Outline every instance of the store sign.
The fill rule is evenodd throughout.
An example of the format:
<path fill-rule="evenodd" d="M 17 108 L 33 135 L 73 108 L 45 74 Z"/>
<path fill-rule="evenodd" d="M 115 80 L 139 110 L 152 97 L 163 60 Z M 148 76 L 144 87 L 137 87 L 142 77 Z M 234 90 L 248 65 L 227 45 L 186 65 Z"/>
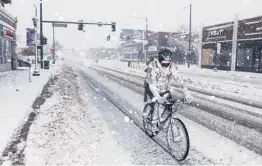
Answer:
<path fill-rule="evenodd" d="M 5 27 L 3 27 L 2 31 L 3 29 L 3 36 L 5 37 L 13 40 L 15 37 L 15 31 L 9 29 Z"/>
<path fill-rule="evenodd" d="M 221 29 L 217 30 L 213 30 L 208 32 L 208 37 L 210 37 L 223 36 L 224 34 L 224 29 Z"/>
<path fill-rule="evenodd" d="M 208 27 L 204 27 L 203 30 L 203 42 L 210 42 L 221 41 L 232 40 L 233 32 L 233 23 L 228 23 L 226 24 L 222 24 Z"/>
<path fill-rule="evenodd" d="M 238 23 L 238 39 L 251 39 L 262 38 L 262 17 L 258 17 L 254 18 L 245 20 L 240 20 Z"/>

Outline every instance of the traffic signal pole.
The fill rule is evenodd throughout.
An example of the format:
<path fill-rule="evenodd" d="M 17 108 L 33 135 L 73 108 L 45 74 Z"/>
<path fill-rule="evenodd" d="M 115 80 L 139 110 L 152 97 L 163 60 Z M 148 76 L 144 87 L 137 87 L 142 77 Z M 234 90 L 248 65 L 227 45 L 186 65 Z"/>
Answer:
<path fill-rule="evenodd" d="M 43 23 L 51 23 L 53 26 L 53 42 L 55 48 L 54 29 L 54 24 L 80 24 L 80 22 L 61 21 L 57 21 L 43 20 L 43 0 L 40 0 L 40 51 L 40 58 L 41 68 L 43 68 L 43 44 L 44 46 L 43 37 Z M 95 23 L 87 22 L 81 22 L 82 25 L 86 25 L 84 24 L 90 25 L 107 26 L 111 26 L 113 32 L 117 31 L 116 30 L 116 24 L 115 22 L 109 23 L 105 23 L 99 22 Z M 54 47 L 54 51 L 55 53 L 55 49 Z"/>
<path fill-rule="evenodd" d="M 190 8 L 189 21 L 189 47 L 188 62 L 188 68 L 190 68 L 191 58 L 192 57 L 191 53 L 192 55 L 191 50 L 191 38 L 192 24 L 192 4 L 190 4 Z"/>
<path fill-rule="evenodd" d="M 43 68 L 43 9 L 42 0 L 40 0 L 40 47 L 41 45 L 40 50 L 40 60 L 41 66 L 40 64 L 42 70 Z"/>
<path fill-rule="evenodd" d="M 55 62 L 55 51 L 56 53 L 55 49 L 56 51 L 55 42 L 55 28 L 54 23 L 52 24 L 53 28 L 53 65 Z"/>

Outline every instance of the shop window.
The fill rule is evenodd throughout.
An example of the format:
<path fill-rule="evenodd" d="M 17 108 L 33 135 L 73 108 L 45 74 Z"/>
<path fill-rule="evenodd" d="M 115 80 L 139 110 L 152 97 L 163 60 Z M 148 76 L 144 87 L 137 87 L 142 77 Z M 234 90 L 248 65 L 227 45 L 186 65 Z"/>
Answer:
<path fill-rule="evenodd" d="M 3 64 L 3 57 L 2 44 L 2 39 L 0 37 L 0 64 Z"/>
<path fill-rule="evenodd" d="M 216 48 L 215 43 L 206 43 L 208 44 L 204 44 L 202 48 L 203 49 L 202 52 L 201 65 L 206 66 L 210 66 L 214 65 L 213 58 L 215 54 L 215 50 Z"/>
<path fill-rule="evenodd" d="M 226 67 L 230 67 L 231 63 L 232 51 L 232 42 L 228 42 L 230 43 L 223 43 L 221 49 L 221 54 L 219 59 L 220 61 L 220 66 Z"/>
<path fill-rule="evenodd" d="M 202 65 L 207 65 L 208 66 L 213 65 L 213 56 L 215 52 L 214 49 L 208 48 L 210 49 L 203 49 L 202 56 Z"/>
<path fill-rule="evenodd" d="M 6 47 L 5 39 L 1 39 L 2 47 L 2 61 L 3 65 L 5 63 L 7 63 L 6 50 L 5 46 Z"/>
<path fill-rule="evenodd" d="M 241 67 L 250 68 L 252 67 L 253 55 L 253 49 L 248 48 L 246 49 L 240 48 L 242 49 L 238 49 L 237 60 L 237 67 Z"/>
<path fill-rule="evenodd" d="M 10 40 L 5 40 L 6 48 L 5 46 L 6 52 L 6 60 L 7 62 L 11 62 L 11 45 Z"/>

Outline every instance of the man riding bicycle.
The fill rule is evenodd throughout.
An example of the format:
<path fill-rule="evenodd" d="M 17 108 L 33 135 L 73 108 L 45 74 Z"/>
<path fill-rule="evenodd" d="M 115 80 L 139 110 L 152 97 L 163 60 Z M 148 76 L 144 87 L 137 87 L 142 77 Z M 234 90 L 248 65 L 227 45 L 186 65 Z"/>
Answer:
<path fill-rule="evenodd" d="M 163 48 L 158 53 L 157 57 L 153 58 L 148 62 L 148 66 L 145 72 L 147 72 L 147 76 L 145 82 L 145 88 L 144 101 L 147 102 L 147 95 L 151 98 L 152 102 L 156 102 L 161 103 L 165 102 L 166 98 L 159 95 L 167 91 L 171 91 L 173 90 L 171 86 L 172 81 L 176 82 L 183 90 L 183 92 L 185 95 L 185 100 L 188 102 L 192 101 L 191 100 L 191 95 L 189 94 L 187 89 L 181 76 L 176 72 L 172 71 L 172 66 L 171 59 L 172 53 L 169 49 Z M 152 126 L 152 130 L 154 133 L 158 132 L 157 124 L 158 122 L 159 114 L 158 109 L 155 109 L 153 113 Z M 162 115 L 166 115 L 164 111 Z"/>

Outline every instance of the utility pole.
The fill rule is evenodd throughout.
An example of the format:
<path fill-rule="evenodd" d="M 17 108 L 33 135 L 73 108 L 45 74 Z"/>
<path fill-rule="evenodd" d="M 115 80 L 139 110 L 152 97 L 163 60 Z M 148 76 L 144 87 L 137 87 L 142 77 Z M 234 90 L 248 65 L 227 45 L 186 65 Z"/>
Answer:
<path fill-rule="evenodd" d="M 190 4 L 190 8 L 189 19 L 189 45 L 188 60 L 188 68 L 190 68 L 191 58 L 191 38 L 192 24 L 192 4 Z"/>
<path fill-rule="evenodd" d="M 134 15 L 133 18 L 140 19 L 142 19 L 146 21 L 146 26 L 145 33 L 143 34 L 146 34 L 142 36 L 145 36 L 143 38 L 147 40 L 148 40 L 148 32 L 147 34 L 148 30 L 148 18 L 146 17 L 138 17 Z M 145 54 L 145 63 L 147 63 L 147 50 L 146 52 L 144 41 L 143 42 L 143 51 Z"/>
<path fill-rule="evenodd" d="M 53 28 L 53 64 L 55 64 L 55 28 L 54 23 L 52 24 Z"/>
<path fill-rule="evenodd" d="M 145 39 L 148 40 L 148 32 L 147 34 L 148 28 L 148 18 L 145 18 L 146 22 L 146 28 L 145 35 L 146 33 Z M 145 47 L 144 45 L 145 59 L 145 65 L 147 62 L 147 49 L 146 51 Z"/>
<path fill-rule="evenodd" d="M 43 9 L 42 0 L 40 0 L 40 48 L 41 46 L 40 53 L 40 58 L 41 68 L 43 68 L 43 21 L 42 23 L 43 19 Z"/>
<path fill-rule="evenodd" d="M 34 76 L 40 76 L 40 72 L 37 70 L 38 60 L 37 61 L 38 57 L 37 59 L 38 53 L 38 35 L 37 31 L 38 25 L 37 13 L 37 9 L 36 5 L 34 5 L 35 9 L 35 17 L 31 20 L 33 20 L 34 29 L 35 37 L 34 41 L 35 39 L 35 69 L 33 75 Z"/>

